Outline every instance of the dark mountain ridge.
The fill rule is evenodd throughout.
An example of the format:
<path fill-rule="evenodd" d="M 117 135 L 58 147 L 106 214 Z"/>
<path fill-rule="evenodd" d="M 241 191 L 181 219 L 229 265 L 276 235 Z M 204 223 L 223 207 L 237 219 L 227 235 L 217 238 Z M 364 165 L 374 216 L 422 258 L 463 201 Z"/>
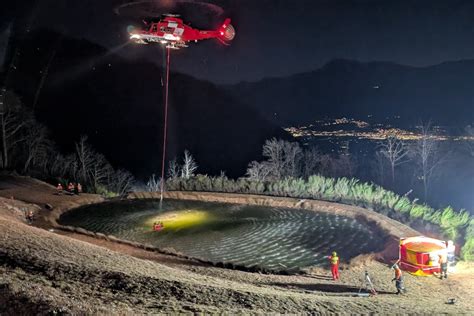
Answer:
<path fill-rule="evenodd" d="M 225 87 L 235 96 L 240 97 L 243 102 L 260 111 L 265 117 L 282 126 L 306 124 L 325 117 L 339 117 L 346 116 L 362 119 L 372 116 L 381 118 L 400 116 L 404 124 L 414 124 L 431 119 L 439 124 L 450 125 L 471 124 L 474 120 L 473 104 L 474 100 L 474 60 L 453 61 L 427 67 L 417 67 L 405 66 L 389 62 L 374 62 L 364 63 L 351 60 L 337 59 L 328 63 L 318 70 L 282 78 L 264 79 L 258 82 L 239 84 Z"/>
<path fill-rule="evenodd" d="M 163 116 L 162 69 L 152 63 L 144 61 L 130 61 L 110 53 L 105 49 L 88 41 L 67 38 L 54 33 L 45 31 L 33 34 L 24 40 L 19 47 L 15 67 L 7 79 L 7 85 L 18 93 L 26 105 L 31 106 L 43 72 L 49 71 L 35 109 L 36 116 L 50 128 L 55 140 L 63 150 L 71 150 L 81 134 L 87 134 L 92 145 L 116 166 L 126 168 L 143 179 L 154 173 L 160 174 L 161 167 Z M 253 109 L 243 105 L 224 91 L 213 84 L 178 73 L 171 73 L 170 91 L 167 158 L 171 159 L 188 149 L 196 159 L 201 173 L 217 174 L 224 169 L 230 177 L 244 175 L 247 164 L 252 160 L 259 158 L 264 141 L 272 137 L 290 138 L 288 134 L 278 127 L 264 119 Z M 51 59 L 50 68 L 45 67 Z"/>

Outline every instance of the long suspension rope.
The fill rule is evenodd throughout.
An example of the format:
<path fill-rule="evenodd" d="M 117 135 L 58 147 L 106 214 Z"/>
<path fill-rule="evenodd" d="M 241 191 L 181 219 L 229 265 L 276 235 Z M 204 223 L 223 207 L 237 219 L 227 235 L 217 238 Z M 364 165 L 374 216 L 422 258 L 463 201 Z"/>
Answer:
<path fill-rule="evenodd" d="M 160 189 L 160 207 L 163 199 L 164 184 L 165 180 L 165 163 L 166 153 L 167 131 L 167 127 L 168 105 L 169 82 L 170 56 L 170 47 L 166 47 L 166 72 L 165 93 L 164 116 L 164 123 L 163 138 L 162 161 Z"/>

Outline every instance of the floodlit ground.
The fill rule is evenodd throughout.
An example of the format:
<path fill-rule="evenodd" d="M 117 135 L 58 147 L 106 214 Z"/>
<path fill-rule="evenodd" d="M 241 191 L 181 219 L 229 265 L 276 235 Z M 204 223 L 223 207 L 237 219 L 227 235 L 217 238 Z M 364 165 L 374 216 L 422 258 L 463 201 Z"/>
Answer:
<path fill-rule="evenodd" d="M 465 264 L 459 265 L 458 273 L 443 281 L 431 277 L 423 278 L 406 275 L 407 295 L 396 296 L 392 281 L 393 273 L 386 265 L 375 260 L 370 256 L 359 257 L 341 270 L 341 281 L 334 282 L 328 277 L 330 273 L 325 269 L 313 269 L 310 274 L 294 276 L 268 275 L 223 269 L 205 264 L 81 234 L 58 231 L 52 227 L 52 222 L 63 210 L 83 204 L 98 202 L 102 199 L 94 195 L 70 196 L 54 196 L 54 188 L 38 181 L 27 178 L 1 177 L 0 183 L 0 231 L 0 314 L 43 313 L 61 312 L 72 313 L 118 313 L 125 314 L 171 312 L 286 313 L 376 313 L 388 314 L 425 313 L 474 314 L 474 266 Z M 367 297 L 352 297 L 352 293 L 359 291 L 364 270 L 368 270 L 379 295 Z M 38 213 L 36 224 L 41 227 L 32 227 L 24 221 L 23 212 L 29 208 Z M 445 304 L 451 298 L 457 299 L 455 304 Z"/>

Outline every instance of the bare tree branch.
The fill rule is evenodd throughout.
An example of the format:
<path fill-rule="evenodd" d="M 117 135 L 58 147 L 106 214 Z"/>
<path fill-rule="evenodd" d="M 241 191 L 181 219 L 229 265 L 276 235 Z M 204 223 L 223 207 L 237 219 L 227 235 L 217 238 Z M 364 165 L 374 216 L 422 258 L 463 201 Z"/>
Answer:
<path fill-rule="evenodd" d="M 380 151 L 381 155 L 387 159 L 391 168 L 392 184 L 396 183 L 395 182 L 395 167 L 408 161 L 408 157 L 409 151 L 407 146 L 402 140 L 398 139 L 393 135 L 390 135 L 385 141 L 379 143 Z"/>
<path fill-rule="evenodd" d="M 259 181 L 266 181 L 268 177 L 271 172 L 271 168 L 267 162 L 261 162 L 253 161 L 249 163 L 246 174 L 249 179 Z"/>
<path fill-rule="evenodd" d="M 134 179 L 130 172 L 126 171 L 122 169 L 116 170 L 113 174 L 112 178 L 113 182 L 109 184 L 109 188 L 113 191 L 115 192 L 121 197 L 125 196 L 127 193 L 131 188 L 134 182 Z"/>
<path fill-rule="evenodd" d="M 188 150 L 185 150 L 184 154 L 183 165 L 181 169 L 181 176 L 186 179 L 188 179 L 193 176 L 197 168 L 197 165 L 194 159 Z"/>
<path fill-rule="evenodd" d="M 159 178 L 155 177 L 155 174 L 152 174 L 152 175 L 146 184 L 147 191 L 150 192 L 159 192 L 161 188 L 161 182 Z"/>
<path fill-rule="evenodd" d="M 179 177 L 181 173 L 181 168 L 176 159 L 175 157 L 174 159 L 169 162 L 168 171 L 167 173 L 168 177 L 169 178 L 174 179 Z"/>
<path fill-rule="evenodd" d="M 430 190 L 432 181 L 440 165 L 445 161 L 446 155 L 441 155 L 440 144 L 433 132 L 431 122 L 420 125 L 421 137 L 416 142 L 412 148 L 411 153 L 417 165 L 416 173 L 417 179 L 421 181 L 423 186 L 424 198 L 425 202 L 427 200 Z"/>
<path fill-rule="evenodd" d="M 275 138 L 266 141 L 263 147 L 263 156 L 267 158 L 268 167 L 270 172 L 268 176 L 277 180 L 287 177 L 297 177 L 301 175 L 301 165 L 303 156 L 303 152 L 298 143 L 281 140 L 277 140 Z"/>

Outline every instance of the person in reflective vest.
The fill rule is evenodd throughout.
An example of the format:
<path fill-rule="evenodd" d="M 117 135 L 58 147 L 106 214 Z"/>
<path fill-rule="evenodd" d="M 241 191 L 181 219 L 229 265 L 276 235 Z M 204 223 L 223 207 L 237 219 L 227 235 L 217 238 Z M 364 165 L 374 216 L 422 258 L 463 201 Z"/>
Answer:
<path fill-rule="evenodd" d="M 406 291 L 405 290 L 403 282 L 403 278 L 401 269 L 400 268 L 396 262 L 392 267 L 393 270 L 394 268 L 395 276 L 392 280 L 393 281 L 395 281 L 397 292 L 396 294 L 401 294 Z"/>
<path fill-rule="evenodd" d="M 339 257 L 338 257 L 336 252 L 334 251 L 333 251 L 331 256 L 327 256 L 331 264 L 331 271 L 333 279 L 334 280 L 338 280 L 339 278 L 338 266 L 339 264 Z"/>

